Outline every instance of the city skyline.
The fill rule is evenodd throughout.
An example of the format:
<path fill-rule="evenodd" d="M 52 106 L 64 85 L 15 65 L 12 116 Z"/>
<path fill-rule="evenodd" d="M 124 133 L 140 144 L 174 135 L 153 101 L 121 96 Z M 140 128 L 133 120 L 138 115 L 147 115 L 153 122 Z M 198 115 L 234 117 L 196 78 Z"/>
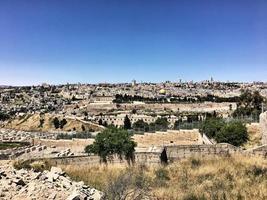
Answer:
<path fill-rule="evenodd" d="M 267 81 L 267 2 L 260 0 L 252 1 L 248 0 L 226 1 L 170 1 L 109 1 L 105 0 L 95 1 L 39 1 L 11 1 L 0 3 L 0 85 L 37 85 L 43 83 L 57 84 L 74 83 L 130 82 L 133 78 L 140 82 L 163 82 L 167 80 L 174 81 L 181 79 L 187 81 L 200 81 L 212 78 L 219 81 L 238 81 L 242 82 Z"/>

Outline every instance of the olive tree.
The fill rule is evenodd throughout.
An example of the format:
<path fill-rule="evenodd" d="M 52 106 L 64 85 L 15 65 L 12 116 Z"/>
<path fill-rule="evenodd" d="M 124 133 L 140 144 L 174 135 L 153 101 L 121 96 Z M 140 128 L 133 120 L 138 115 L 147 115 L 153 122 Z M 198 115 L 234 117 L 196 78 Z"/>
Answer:
<path fill-rule="evenodd" d="M 116 155 L 121 159 L 125 158 L 129 163 L 134 160 L 134 153 L 136 145 L 136 143 L 132 140 L 131 136 L 132 136 L 127 130 L 120 128 L 112 127 L 108 127 L 97 135 L 93 144 L 86 146 L 85 151 L 86 152 L 90 154 L 91 153 L 99 155 L 102 161 L 106 163 L 108 159 L 112 159 L 112 155 Z"/>

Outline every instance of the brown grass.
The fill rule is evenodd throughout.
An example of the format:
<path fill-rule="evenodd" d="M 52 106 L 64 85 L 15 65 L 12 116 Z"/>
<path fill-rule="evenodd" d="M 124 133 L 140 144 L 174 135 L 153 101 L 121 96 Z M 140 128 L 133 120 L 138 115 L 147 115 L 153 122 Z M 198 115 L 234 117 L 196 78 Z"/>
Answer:
<path fill-rule="evenodd" d="M 246 148 L 253 148 L 253 147 L 261 145 L 261 141 L 262 135 L 260 129 L 259 123 L 251 123 L 246 125 L 249 137 L 249 141 L 243 146 Z"/>
<path fill-rule="evenodd" d="M 212 199 L 216 200 L 223 199 L 245 199 L 262 200 L 267 199 L 267 161 L 261 158 L 255 157 L 246 157 L 238 155 L 233 157 L 192 158 L 179 162 L 171 164 L 165 167 L 161 166 L 136 166 L 131 168 L 121 165 L 114 165 L 80 166 L 76 165 L 66 166 L 62 166 L 65 171 L 73 178 L 77 180 L 83 180 L 85 183 L 103 191 L 108 191 L 107 188 L 112 181 L 127 171 L 131 171 L 133 176 L 140 174 L 146 177 L 147 182 L 149 179 L 149 190 L 146 192 L 150 194 L 151 199 L 166 199 L 170 200 L 174 199 L 183 200 Z"/>
<path fill-rule="evenodd" d="M 83 131 L 81 126 L 84 126 L 85 130 L 94 130 L 99 131 L 100 129 L 98 126 L 91 123 L 85 123 L 79 120 L 75 119 L 66 118 L 62 115 L 58 115 L 50 114 L 49 113 L 41 115 L 37 113 L 35 114 L 28 114 L 20 117 L 16 117 L 8 122 L 5 126 L 5 128 L 14 129 L 14 130 L 35 131 L 47 132 L 52 131 L 71 131 L 74 129 L 79 132 Z M 67 121 L 67 124 L 62 128 L 64 129 L 55 129 L 53 122 L 53 120 L 56 116 L 61 121 L 64 117 Z M 40 120 L 44 120 L 42 126 L 40 126 Z"/>

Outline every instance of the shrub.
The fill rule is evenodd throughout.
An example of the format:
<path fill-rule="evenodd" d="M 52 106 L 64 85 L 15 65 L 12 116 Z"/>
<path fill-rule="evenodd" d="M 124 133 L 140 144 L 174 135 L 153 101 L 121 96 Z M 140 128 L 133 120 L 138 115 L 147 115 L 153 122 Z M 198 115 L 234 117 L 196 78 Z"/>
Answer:
<path fill-rule="evenodd" d="M 44 119 L 40 119 L 39 122 L 39 127 L 42 128 L 43 128 L 43 125 L 45 121 Z"/>
<path fill-rule="evenodd" d="M 266 176 L 267 179 L 267 168 L 259 167 L 261 166 L 255 166 L 255 165 L 251 167 L 245 172 L 249 175 L 250 174 L 254 176 Z"/>
<path fill-rule="evenodd" d="M 216 136 L 216 135 L 221 129 L 225 124 L 224 120 L 221 118 L 207 118 L 202 124 L 200 128 L 200 131 L 203 135 L 203 133 L 207 135 L 208 137 L 213 138 Z"/>
<path fill-rule="evenodd" d="M 228 143 L 237 146 L 239 146 L 243 144 L 248 141 L 248 136 L 247 129 L 245 125 L 238 121 L 232 121 L 222 127 L 221 129 L 215 137 L 215 140 L 220 143 Z"/>
<path fill-rule="evenodd" d="M 6 113 L 0 111 L 0 121 L 4 121 L 10 119 L 10 115 Z"/>
<path fill-rule="evenodd" d="M 13 163 L 13 167 L 18 170 L 23 169 L 28 169 L 28 170 L 32 169 L 36 172 L 43 172 L 45 170 L 50 170 L 51 166 L 51 164 L 49 160 L 39 161 L 29 160 L 23 161 L 25 160 L 18 160 Z"/>
<path fill-rule="evenodd" d="M 60 123 L 60 127 L 61 129 L 67 124 L 67 120 L 65 118 L 61 120 Z"/>
<path fill-rule="evenodd" d="M 137 171 L 132 168 L 130 168 L 125 171 L 124 171 L 117 177 L 109 180 L 104 191 L 106 195 L 104 199 L 115 200 L 123 200 L 130 199 L 134 200 L 145 199 L 149 199 L 149 193 L 148 193 L 150 185 L 150 179 L 142 172 L 144 171 Z"/>
<path fill-rule="evenodd" d="M 141 118 L 141 120 L 137 120 L 134 124 L 133 122 L 133 129 L 136 131 L 140 131 L 140 130 L 145 132 L 149 131 L 149 127 L 148 123 L 144 122 Z"/>
<path fill-rule="evenodd" d="M 191 168 L 196 168 L 200 166 L 201 164 L 201 160 L 196 158 L 191 158 Z"/>
<path fill-rule="evenodd" d="M 226 123 L 223 119 L 219 118 L 209 118 L 205 120 L 201 126 L 200 131 L 201 133 L 205 133 L 208 137 L 213 138 L 219 143 L 228 143 L 237 146 L 239 146 L 245 143 L 248 139 L 248 135 L 246 127 L 241 121 L 233 121 Z"/>
<path fill-rule="evenodd" d="M 207 200 L 204 195 L 200 196 L 200 197 L 195 194 L 190 192 L 190 193 L 184 196 L 183 199 L 184 200 Z"/>
<path fill-rule="evenodd" d="M 162 187 L 162 186 L 166 186 L 166 182 L 170 180 L 169 173 L 165 168 L 160 168 L 156 170 L 155 173 L 155 181 L 156 185 Z"/>
<path fill-rule="evenodd" d="M 17 160 L 19 161 L 15 161 L 13 164 L 13 167 L 18 170 L 23 169 L 31 169 L 31 166 L 30 165 L 32 161 L 30 160 L 25 161 L 21 160 Z"/>
<path fill-rule="evenodd" d="M 53 122 L 55 129 L 58 129 L 60 126 L 60 122 L 58 118 L 56 116 L 53 120 Z"/>
<path fill-rule="evenodd" d="M 128 116 L 129 115 L 126 115 L 124 121 L 124 129 L 128 129 L 126 130 L 131 129 L 131 122 Z"/>

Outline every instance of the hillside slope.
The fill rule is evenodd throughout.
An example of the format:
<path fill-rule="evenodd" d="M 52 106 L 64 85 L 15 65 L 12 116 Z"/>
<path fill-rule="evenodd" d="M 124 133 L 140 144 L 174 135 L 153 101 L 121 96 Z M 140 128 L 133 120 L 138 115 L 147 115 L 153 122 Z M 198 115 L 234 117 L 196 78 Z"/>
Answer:
<path fill-rule="evenodd" d="M 103 129 L 104 128 L 96 124 L 90 122 L 86 122 L 78 119 L 70 118 L 58 115 L 48 114 L 31 114 L 33 115 L 28 114 L 20 117 L 17 117 L 8 121 L 4 126 L 4 128 L 27 131 L 33 131 L 50 132 L 59 131 L 57 132 L 64 131 L 75 131 L 79 132 L 86 131 L 99 131 Z M 61 128 L 56 129 L 53 122 L 56 116 L 61 122 L 64 118 L 68 122 Z"/>

